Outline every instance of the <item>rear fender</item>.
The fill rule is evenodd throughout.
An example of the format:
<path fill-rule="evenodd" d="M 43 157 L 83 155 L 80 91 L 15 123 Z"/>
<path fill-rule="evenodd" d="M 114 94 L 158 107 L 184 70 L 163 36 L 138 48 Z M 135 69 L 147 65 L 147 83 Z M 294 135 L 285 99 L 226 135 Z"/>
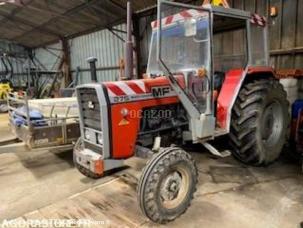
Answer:
<path fill-rule="evenodd" d="M 273 68 L 271 67 L 249 67 L 247 73 L 246 78 L 245 76 L 244 84 L 250 81 L 252 81 L 258 79 L 263 79 L 270 78 L 274 79 L 276 75 L 276 74 Z"/>
<path fill-rule="evenodd" d="M 229 133 L 230 129 L 231 115 L 232 109 L 235 102 L 242 86 L 247 83 L 256 79 L 273 78 L 275 77 L 275 73 L 272 67 L 249 67 L 245 70 L 241 69 L 233 69 L 227 72 L 222 88 L 218 97 L 216 118 L 217 116 L 217 125 L 223 130 L 227 133 Z"/>

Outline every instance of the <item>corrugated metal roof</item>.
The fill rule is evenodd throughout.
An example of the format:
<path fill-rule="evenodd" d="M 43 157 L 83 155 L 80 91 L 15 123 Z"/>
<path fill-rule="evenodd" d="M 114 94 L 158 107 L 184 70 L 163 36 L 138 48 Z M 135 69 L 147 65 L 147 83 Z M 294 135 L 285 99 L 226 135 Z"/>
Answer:
<path fill-rule="evenodd" d="M 39 0 L 14 0 L 20 4 L 7 3 L 0 6 L 0 39 L 6 39 L 15 41 L 20 44 L 30 47 L 38 47 L 56 41 L 63 37 L 71 38 L 84 33 L 98 30 L 102 28 L 119 24 L 125 20 L 126 12 L 126 0 L 62 0 L 43 1 Z M 146 0 L 144 1 L 138 0 L 133 2 L 133 10 L 137 11 L 156 4 L 157 0 Z M 2 3 L 7 0 L 1 0 Z"/>

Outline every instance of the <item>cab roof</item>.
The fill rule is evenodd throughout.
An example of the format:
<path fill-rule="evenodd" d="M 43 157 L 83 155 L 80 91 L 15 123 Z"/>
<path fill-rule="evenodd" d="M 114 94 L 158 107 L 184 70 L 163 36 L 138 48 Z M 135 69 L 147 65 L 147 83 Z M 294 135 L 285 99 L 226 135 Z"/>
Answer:
<path fill-rule="evenodd" d="M 161 19 L 162 26 L 165 27 L 175 23 L 179 21 L 191 18 L 199 18 L 207 15 L 206 11 L 214 13 L 216 15 L 229 17 L 241 19 L 248 19 L 252 22 L 250 23 L 256 24 L 260 26 L 265 26 L 266 24 L 266 18 L 262 16 L 256 14 L 252 14 L 249 12 L 237 9 L 220 7 L 208 4 L 200 7 L 193 6 L 193 8 L 191 9 L 184 10 L 180 12 L 173 15 L 170 15 Z M 151 22 L 152 29 L 157 29 L 159 24 L 158 20 L 154 20 L 156 21 Z"/>

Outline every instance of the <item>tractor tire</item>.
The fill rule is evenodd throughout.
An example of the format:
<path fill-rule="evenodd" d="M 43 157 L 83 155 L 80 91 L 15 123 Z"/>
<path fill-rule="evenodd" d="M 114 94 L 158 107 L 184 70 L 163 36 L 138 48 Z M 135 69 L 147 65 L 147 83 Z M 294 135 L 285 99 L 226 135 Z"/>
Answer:
<path fill-rule="evenodd" d="M 270 164 L 279 157 L 288 136 L 289 122 L 289 118 L 288 108 L 289 104 L 286 98 L 286 93 L 281 85 L 278 81 L 270 79 L 263 79 L 254 81 L 243 86 L 233 107 L 231 121 L 230 138 L 230 142 L 233 149 L 232 153 L 237 159 L 246 164 L 258 166 L 262 166 Z"/>
<path fill-rule="evenodd" d="M 76 155 L 76 151 L 81 149 L 83 146 L 83 142 L 81 138 L 79 138 L 76 143 L 74 147 L 73 154 L 73 161 L 74 165 L 80 173 L 87 177 L 94 179 L 97 179 L 102 177 L 103 175 L 98 174 L 94 173 L 88 169 L 82 166 L 77 162 Z"/>
<path fill-rule="evenodd" d="M 144 170 L 139 181 L 137 190 L 138 192 L 138 198 L 142 212 L 152 221 L 154 222 L 163 224 L 172 221 L 184 213 L 190 205 L 191 201 L 196 190 L 197 180 L 198 174 L 195 162 L 189 154 L 180 148 L 174 147 L 169 147 L 165 148 L 161 148 L 159 152 L 149 161 Z"/>

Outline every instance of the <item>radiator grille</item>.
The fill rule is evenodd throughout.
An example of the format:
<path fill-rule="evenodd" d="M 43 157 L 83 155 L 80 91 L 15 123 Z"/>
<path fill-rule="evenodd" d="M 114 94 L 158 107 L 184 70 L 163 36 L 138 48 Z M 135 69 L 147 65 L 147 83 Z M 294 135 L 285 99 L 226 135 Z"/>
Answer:
<path fill-rule="evenodd" d="M 96 90 L 92 88 L 80 88 L 79 91 L 79 100 L 80 104 L 79 105 L 82 112 L 83 123 L 84 127 L 89 128 L 90 128 L 101 131 L 101 123 L 100 106 L 97 95 Z"/>

